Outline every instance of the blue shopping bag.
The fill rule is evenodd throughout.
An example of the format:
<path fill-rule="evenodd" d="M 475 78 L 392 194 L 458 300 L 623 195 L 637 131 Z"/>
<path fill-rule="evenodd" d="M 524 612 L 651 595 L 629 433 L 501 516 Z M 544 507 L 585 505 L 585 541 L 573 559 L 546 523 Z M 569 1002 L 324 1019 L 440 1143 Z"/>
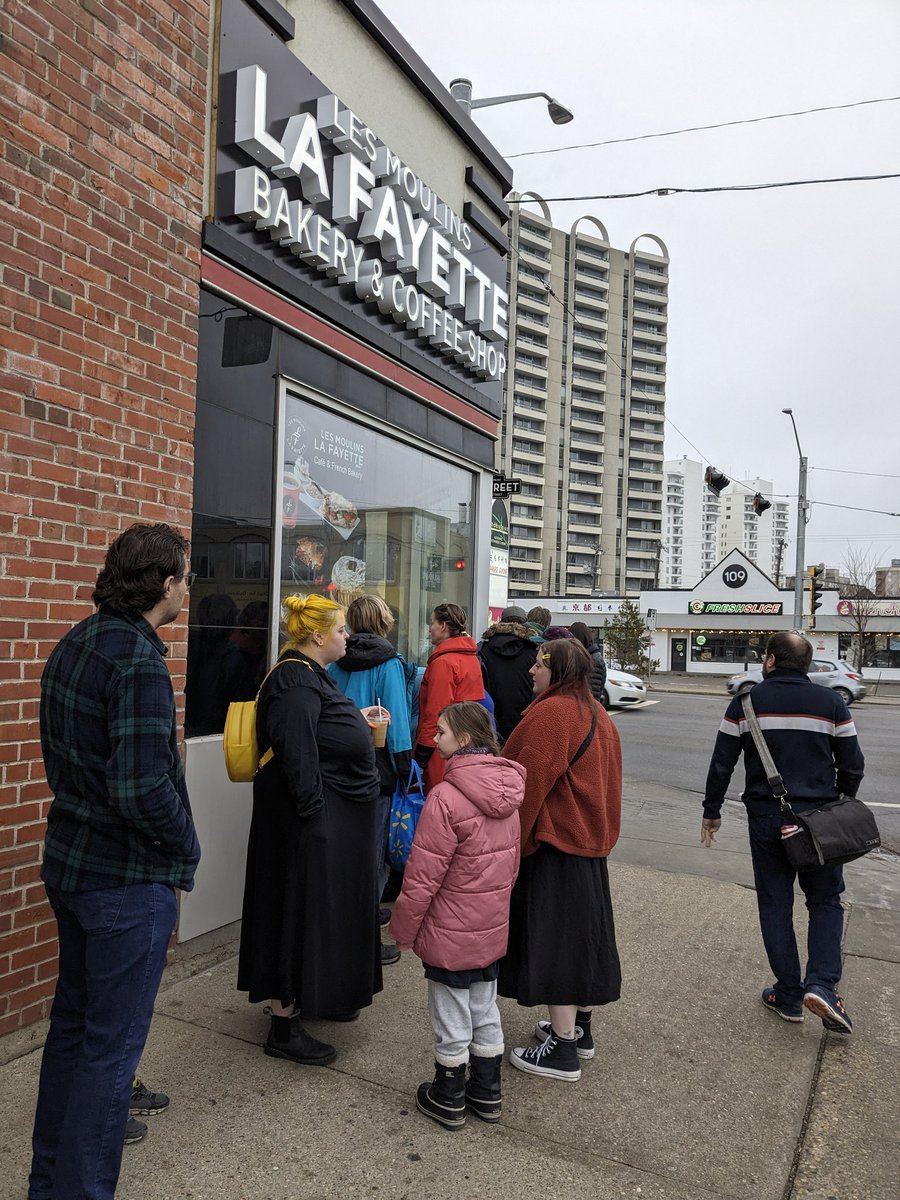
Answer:
<path fill-rule="evenodd" d="M 398 783 L 392 796 L 388 837 L 388 860 L 393 868 L 400 872 L 404 870 L 412 845 L 416 827 L 425 799 L 421 770 L 418 763 L 413 759 L 407 783 Z"/>

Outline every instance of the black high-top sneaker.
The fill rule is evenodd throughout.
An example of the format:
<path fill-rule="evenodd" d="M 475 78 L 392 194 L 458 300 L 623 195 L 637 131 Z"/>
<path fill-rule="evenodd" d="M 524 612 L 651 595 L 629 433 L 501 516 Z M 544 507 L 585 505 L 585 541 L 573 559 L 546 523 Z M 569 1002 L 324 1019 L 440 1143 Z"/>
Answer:
<path fill-rule="evenodd" d="M 299 1013 L 289 1017 L 272 1016 L 270 1032 L 264 1047 L 265 1054 L 274 1057 L 286 1059 L 302 1065 L 321 1066 L 328 1065 L 336 1059 L 338 1051 L 332 1046 L 318 1040 L 307 1033 L 301 1023 Z"/>
<path fill-rule="evenodd" d="M 470 1111 L 486 1122 L 498 1122 L 501 1116 L 501 1074 L 502 1054 L 488 1057 L 478 1056 L 470 1053 L 469 1074 L 465 1090 L 465 1104 Z"/>
<path fill-rule="evenodd" d="M 563 1039 L 551 1030 L 546 1040 L 536 1045 L 525 1048 L 519 1047 L 512 1050 L 510 1054 L 510 1064 L 520 1070 L 527 1072 L 568 1081 L 578 1081 L 582 1075 L 577 1054 L 577 1043 L 575 1038 Z"/>
<path fill-rule="evenodd" d="M 434 1081 L 420 1084 L 417 1090 L 416 1103 L 418 1110 L 447 1129 L 454 1130 L 464 1127 L 466 1117 L 466 1064 L 451 1067 L 436 1063 Z"/>
<path fill-rule="evenodd" d="M 579 1010 L 576 1019 L 575 1033 L 578 1059 L 589 1060 L 594 1057 L 595 1051 L 591 1028 L 591 1010 L 585 1011 Z M 551 1024 L 549 1020 L 542 1020 L 537 1022 L 533 1036 L 540 1041 L 544 1041 L 551 1035 Z"/>

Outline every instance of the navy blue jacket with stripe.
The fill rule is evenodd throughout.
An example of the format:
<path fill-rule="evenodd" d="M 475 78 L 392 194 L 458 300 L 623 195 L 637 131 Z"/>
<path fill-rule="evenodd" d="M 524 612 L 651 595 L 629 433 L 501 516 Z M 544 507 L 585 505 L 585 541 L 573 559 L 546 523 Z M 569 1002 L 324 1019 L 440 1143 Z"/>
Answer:
<path fill-rule="evenodd" d="M 787 789 L 789 801 L 822 802 L 844 795 L 856 795 L 864 773 L 864 759 L 858 743 L 855 725 L 845 702 L 831 689 L 812 683 L 804 672 L 779 667 L 752 689 L 753 704 L 767 745 Z M 730 702 L 719 729 L 707 777 L 703 813 L 705 818 L 719 818 L 732 773 L 743 751 L 746 780 L 742 797 L 751 815 L 774 813 L 778 811 L 738 696 Z"/>

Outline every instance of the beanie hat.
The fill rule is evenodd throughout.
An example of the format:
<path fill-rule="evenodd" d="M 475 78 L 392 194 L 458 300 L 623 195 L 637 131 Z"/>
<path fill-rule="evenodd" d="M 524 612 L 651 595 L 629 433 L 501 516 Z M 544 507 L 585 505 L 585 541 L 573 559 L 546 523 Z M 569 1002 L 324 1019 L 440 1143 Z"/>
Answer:
<path fill-rule="evenodd" d="M 500 622 L 513 622 L 524 623 L 526 616 L 524 609 L 518 606 L 509 606 L 502 611 L 500 618 Z"/>

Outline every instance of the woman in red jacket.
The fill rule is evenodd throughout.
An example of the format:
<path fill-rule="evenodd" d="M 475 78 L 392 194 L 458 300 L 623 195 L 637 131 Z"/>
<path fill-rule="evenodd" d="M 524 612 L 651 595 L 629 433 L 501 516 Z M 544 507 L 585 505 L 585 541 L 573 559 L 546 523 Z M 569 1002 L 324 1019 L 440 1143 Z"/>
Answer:
<path fill-rule="evenodd" d="M 595 1056 L 590 1025 L 593 1007 L 619 999 L 621 982 L 606 858 L 617 841 L 620 827 L 622 779 L 620 742 L 614 724 L 590 693 L 591 658 L 576 639 L 561 639 L 541 645 L 532 672 L 536 697 L 504 745 L 504 755 L 527 768 L 525 796 L 521 811 L 522 864 L 511 902 L 509 949 L 501 965 L 498 991 L 527 1007 L 548 1004 L 550 1019 L 535 1026 L 536 1046 L 511 1050 L 510 1065 L 527 1072 L 572 1081 L 580 1079 L 580 1061 Z"/>
<path fill-rule="evenodd" d="M 467 700 L 482 701 L 486 693 L 475 641 L 466 631 L 466 612 L 460 605 L 444 602 L 434 609 L 429 627 L 429 636 L 434 649 L 429 657 L 419 693 L 419 722 L 416 737 L 415 757 L 424 771 L 424 784 L 427 792 L 443 779 L 444 761 L 434 750 L 439 713 L 449 704 Z"/>

